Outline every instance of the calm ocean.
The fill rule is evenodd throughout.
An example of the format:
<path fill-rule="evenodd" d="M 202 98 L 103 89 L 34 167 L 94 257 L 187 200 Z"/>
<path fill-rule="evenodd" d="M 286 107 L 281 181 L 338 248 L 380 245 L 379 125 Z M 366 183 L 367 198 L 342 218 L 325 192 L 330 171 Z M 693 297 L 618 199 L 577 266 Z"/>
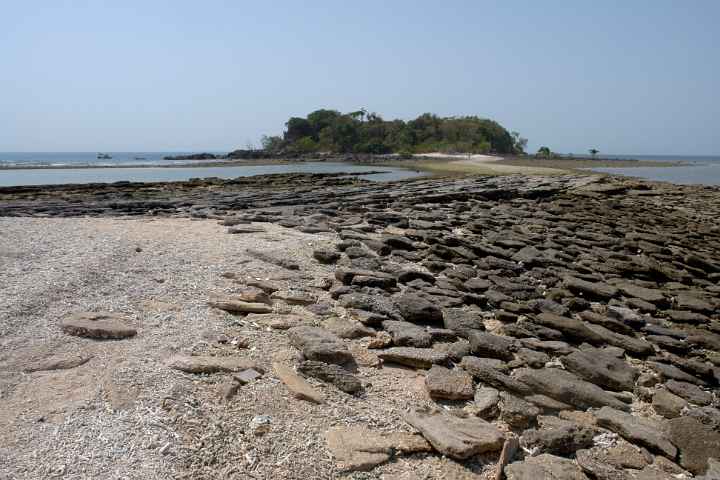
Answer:
<path fill-rule="evenodd" d="M 314 173 L 347 172 L 355 173 L 380 169 L 360 166 L 327 162 L 312 162 L 283 165 L 181 168 L 181 166 L 206 161 L 169 161 L 161 159 L 166 156 L 193 152 L 107 152 L 112 159 L 98 159 L 95 152 L 26 152 L 20 153 L 0 152 L 0 166 L 6 167 L 19 166 L 38 166 L 75 167 L 52 170 L 0 170 L 0 186 L 18 185 L 130 181 L 173 181 L 215 176 L 225 178 L 272 173 L 303 172 Z M 598 168 L 595 171 L 684 184 L 720 185 L 720 156 L 617 155 L 607 155 L 602 158 L 650 160 L 687 163 L 687 166 L 671 167 Z M 372 177 L 377 180 L 394 180 L 416 176 L 420 173 L 404 169 L 382 167 L 388 174 Z M 143 166 L 165 166 L 177 164 L 178 168 L 136 168 Z M 103 169 L 81 168 L 90 166 L 110 166 L 123 168 Z"/>
<path fill-rule="evenodd" d="M 594 171 L 632 176 L 650 180 L 663 181 L 681 184 L 720 185 L 720 156 L 680 156 L 658 155 L 622 155 L 608 156 L 604 158 L 648 160 L 688 163 L 688 166 L 666 167 L 599 168 L 592 170 Z"/>

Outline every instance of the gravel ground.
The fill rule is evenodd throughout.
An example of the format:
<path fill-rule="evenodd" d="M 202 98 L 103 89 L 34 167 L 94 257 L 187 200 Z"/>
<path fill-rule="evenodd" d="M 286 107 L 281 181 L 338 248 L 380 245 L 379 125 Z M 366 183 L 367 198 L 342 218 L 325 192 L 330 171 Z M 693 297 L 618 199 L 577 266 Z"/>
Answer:
<path fill-rule="evenodd" d="M 410 369 L 361 367 L 359 376 L 367 386 L 364 394 L 355 397 L 310 380 L 328 399 L 324 406 L 295 399 L 271 372 L 271 361 L 295 358 L 285 334 L 207 307 L 208 293 L 233 292 L 241 286 L 223 273 L 271 280 L 286 289 L 308 291 L 325 300 L 327 294 L 317 286 L 332 270 L 311 259 L 312 249 L 336 241 L 335 234 L 307 234 L 265 223 L 266 232 L 231 236 L 216 221 L 180 219 L 56 219 L 0 218 L 0 479 L 64 478 L 68 479 L 353 478 L 361 479 L 488 478 L 493 462 L 461 466 L 437 455 L 421 455 L 399 458 L 368 473 L 338 473 L 322 436 L 333 425 L 361 425 L 383 431 L 410 430 L 400 417 L 408 408 L 429 405 L 420 375 Z M 168 368 L 163 361 L 177 352 L 252 357 L 269 371 L 261 380 L 241 388 L 233 400 L 223 402 L 219 393 L 227 375 L 187 375 Z M 96 341 L 65 335 L 60 328 L 61 319 L 76 311 L 104 311 L 124 313 L 138 330 L 137 337 L 116 341 Z M 87 363 L 72 369 L 22 373 L 25 367 L 50 356 L 73 354 L 92 357 Z M 302 268 L 297 273 L 248 257 L 247 247 L 296 259 Z M 270 432 L 256 437 L 249 425 L 256 415 L 270 416 Z M 223 337 L 248 340 L 247 349 L 217 341 Z M 312 316 L 301 307 L 278 305 L 279 309 Z M 359 347 L 364 340 L 353 340 L 350 348 Z"/>

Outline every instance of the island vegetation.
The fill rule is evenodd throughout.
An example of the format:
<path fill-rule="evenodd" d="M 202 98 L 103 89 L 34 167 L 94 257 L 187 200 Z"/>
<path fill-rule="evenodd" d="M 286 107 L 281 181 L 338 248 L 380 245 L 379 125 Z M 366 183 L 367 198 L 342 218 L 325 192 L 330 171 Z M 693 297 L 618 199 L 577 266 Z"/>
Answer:
<path fill-rule="evenodd" d="M 432 152 L 455 153 L 482 153 L 515 154 L 524 152 L 527 141 L 516 132 L 510 132 L 494 120 L 472 116 L 441 117 L 431 113 L 425 113 L 410 121 L 398 119 L 385 120 L 379 114 L 362 109 L 345 114 L 336 110 L 319 109 L 303 117 L 293 117 L 286 121 L 284 134 L 280 136 L 263 136 L 261 141 L 264 152 L 303 154 L 321 152 L 367 154 L 411 154 Z"/>

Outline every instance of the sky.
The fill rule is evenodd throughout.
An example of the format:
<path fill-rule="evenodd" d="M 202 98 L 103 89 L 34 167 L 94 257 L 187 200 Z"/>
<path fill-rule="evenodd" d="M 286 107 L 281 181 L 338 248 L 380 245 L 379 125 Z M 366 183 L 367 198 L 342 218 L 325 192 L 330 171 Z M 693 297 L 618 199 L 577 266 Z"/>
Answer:
<path fill-rule="evenodd" d="M 340 2 L 336 0 L 247 2 L 210 0 L 36 1 L 0 0 L 0 151 L 223 151 L 258 143 L 261 134 L 281 134 L 286 120 L 324 107 L 349 112 L 363 108 L 389 118 L 411 119 L 427 111 L 443 116 L 474 115 L 491 118 L 528 138 L 531 152 L 543 144 L 558 152 L 584 152 L 593 147 L 607 154 L 665 154 L 720 155 L 720 0 L 571 0 L 439 1 L 411 0 Z"/>

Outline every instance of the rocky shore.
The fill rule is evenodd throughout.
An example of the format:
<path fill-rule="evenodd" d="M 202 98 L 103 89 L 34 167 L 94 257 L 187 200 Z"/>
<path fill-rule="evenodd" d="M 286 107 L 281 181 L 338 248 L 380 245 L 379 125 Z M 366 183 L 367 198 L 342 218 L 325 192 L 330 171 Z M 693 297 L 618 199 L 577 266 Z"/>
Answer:
<path fill-rule="evenodd" d="M 0 280 L 0 397 L 5 405 L 0 427 L 0 478 L 44 478 L 50 476 L 156 478 L 332 478 L 635 479 L 720 478 L 720 190 L 582 175 L 433 178 L 379 184 L 339 175 L 279 175 L 229 180 L 202 180 L 172 183 L 0 188 L 0 255 L 6 275 Z"/>

